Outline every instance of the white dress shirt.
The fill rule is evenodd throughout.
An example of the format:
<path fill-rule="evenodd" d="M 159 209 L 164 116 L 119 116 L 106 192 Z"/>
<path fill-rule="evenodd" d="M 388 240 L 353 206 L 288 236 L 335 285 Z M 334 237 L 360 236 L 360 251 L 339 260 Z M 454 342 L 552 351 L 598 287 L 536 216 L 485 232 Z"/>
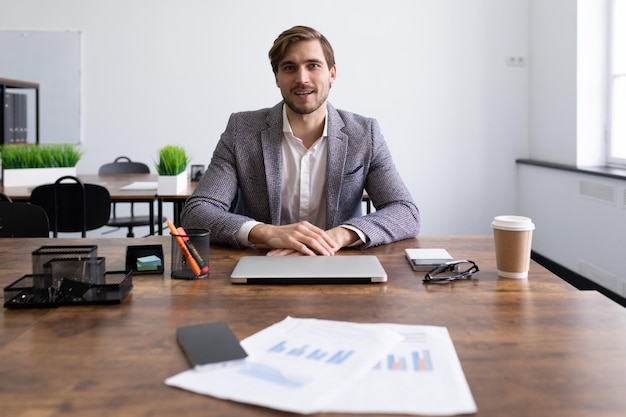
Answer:
<path fill-rule="evenodd" d="M 328 144 L 326 123 L 321 137 L 317 139 L 311 147 L 307 149 L 301 140 L 294 135 L 285 112 L 283 108 L 282 174 L 281 183 L 282 202 L 281 207 L 281 224 L 291 224 L 306 220 L 324 230 L 326 222 L 326 179 Z"/>
<path fill-rule="evenodd" d="M 294 135 L 288 119 L 286 109 L 283 104 L 282 176 L 281 181 L 281 224 L 291 224 L 306 220 L 324 230 L 326 226 L 326 187 L 328 146 L 327 131 L 327 116 L 325 120 L 322 136 L 307 150 L 302 141 Z M 245 246 L 251 245 L 248 239 L 250 230 L 260 222 L 250 221 L 243 224 L 236 236 L 239 243 Z M 354 231 L 359 235 L 359 239 L 350 246 L 365 242 L 365 236 L 363 232 L 349 225 L 342 226 Z"/>

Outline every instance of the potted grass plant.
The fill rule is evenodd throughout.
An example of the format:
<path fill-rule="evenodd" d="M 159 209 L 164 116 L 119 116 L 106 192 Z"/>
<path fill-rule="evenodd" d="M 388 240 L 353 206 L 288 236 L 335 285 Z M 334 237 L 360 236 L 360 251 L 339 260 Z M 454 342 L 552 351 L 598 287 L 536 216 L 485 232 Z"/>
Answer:
<path fill-rule="evenodd" d="M 160 195 L 175 195 L 185 190 L 188 182 L 187 173 L 187 166 L 190 160 L 184 148 L 173 145 L 167 145 L 159 150 L 159 158 L 156 164 L 156 168 L 158 176 L 158 182 L 157 193 Z"/>
<path fill-rule="evenodd" d="M 76 145 L 68 144 L 55 144 L 33 145 L 16 144 L 0 146 L 0 157 L 2 165 L 4 187 L 15 187 L 34 186 L 52 182 L 58 178 L 67 175 L 76 176 L 76 165 L 82 156 L 82 152 Z"/>

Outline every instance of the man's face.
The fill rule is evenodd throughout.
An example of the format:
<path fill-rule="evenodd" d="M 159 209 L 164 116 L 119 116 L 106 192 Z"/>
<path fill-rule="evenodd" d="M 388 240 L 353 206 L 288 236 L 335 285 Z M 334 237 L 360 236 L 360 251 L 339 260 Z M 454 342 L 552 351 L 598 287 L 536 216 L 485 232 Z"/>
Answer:
<path fill-rule="evenodd" d="M 320 42 L 316 40 L 308 40 L 294 43 L 288 47 L 283 58 L 278 65 L 278 71 L 275 76 L 277 85 L 280 89 L 285 102 L 292 111 L 299 114 L 310 114 L 321 108 L 326 103 L 331 85 L 336 77 L 336 66 L 329 69 Z"/>

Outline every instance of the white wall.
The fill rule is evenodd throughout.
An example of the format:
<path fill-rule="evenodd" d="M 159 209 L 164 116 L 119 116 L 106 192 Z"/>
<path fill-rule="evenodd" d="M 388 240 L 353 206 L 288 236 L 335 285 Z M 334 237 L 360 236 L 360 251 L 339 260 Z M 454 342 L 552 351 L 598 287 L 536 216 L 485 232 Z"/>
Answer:
<path fill-rule="evenodd" d="M 576 140 L 576 105 L 577 101 L 576 72 L 576 1 L 568 0 L 530 0 L 530 44 L 531 54 L 530 77 L 530 158 L 574 165 L 577 157 Z"/>
<path fill-rule="evenodd" d="M 552 0 L 548 1 L 530 0 L 530 44 L 531 54 L 530 77 L 530 158 L 572 165 L 601 165 L 605 163 L 604 128 L 606 105 L 605 90 L 607 57 L 606 52 L 607 0 Z"/>
<path fill-rule="evenodd" d="M 571 270 L 626 298 L 626 258 L 623 251 L 626 246 L 626 235 L 623 228 L 626 223 L 626 181 L 540 167 L 519 165 L 520 210 L 533 218 L 536 228 L 533 238 L 533 250 Z"/>
<path fill-rule="evenodd" d="M 531 61 L 530 82 L 530 157 L 544 161 L 573 165 L 603 165 L 604 153 L 605 69 L 606 65 L 605 32 L 607 25 L 607 2 L 603 0 L 530 0 Z M 626 245 L 624 226 L 626 222 L 626 181 L 574 172 L 520 165 L 518 169 L 519 210 L 533 218 L 537 226 L 533 240 L 533 249 L 542 255 L 622 296 L 626 296 L 626 259 L 623 252 Z"/>
<path fill-rule="evenodd" d="M 528 67 L 507 67 L 506 56 L 528 56 L 528 0 L 319 0 L 314 3 L 289 0 L 178 0 L 0 0 L 0 30 L 77 30 L 82 32 L 82 144 L 85 154 L 78 166 L 79 173 L 95 172 L 98 166 L 121 154 L 152 164 L 159 146 L 178 143 L 193 153 L 193 164 L 207 164 L 230 112 L 272 106 L 280 100 L 266 54 L 277 34 L 296 23 L 317 27 L 335 46 L 339 78 L 330 95 L 335 106 L 378 118 L 399 168 L 423 214 L 422 234 L 465 234 L 490 233 L 489 223 L 493 215 L 516 212 L 516 158 L 528 156 Z"/>

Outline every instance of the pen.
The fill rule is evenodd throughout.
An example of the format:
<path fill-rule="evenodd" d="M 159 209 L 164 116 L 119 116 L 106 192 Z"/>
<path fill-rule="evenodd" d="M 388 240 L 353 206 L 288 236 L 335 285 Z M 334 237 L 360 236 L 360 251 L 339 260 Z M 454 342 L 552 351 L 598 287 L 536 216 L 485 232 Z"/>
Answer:
<path fill-rule="evenodd" d="M 202 274 L 208 273 L 209 269 L 205 262 L 195 247 L 192 243 L 189 237 L 185 231 L 182 227 L 177 227 L 178 234 L 182 239 L 186 245 L 190 253 L 198 265 L 200 269 Z"/>
<path fill-rule="evenodd" d="M 167 219 L 166 223 L 172 234 L 183 252 L 185 258 L 187 262 L 190 266 L 193 272 L 197 276 L 201 276 L 201 270 L 199 266 L 191 254 L 187 246 L 180 235 L 179 235 L 177 230 L 171 221 Z"/>

